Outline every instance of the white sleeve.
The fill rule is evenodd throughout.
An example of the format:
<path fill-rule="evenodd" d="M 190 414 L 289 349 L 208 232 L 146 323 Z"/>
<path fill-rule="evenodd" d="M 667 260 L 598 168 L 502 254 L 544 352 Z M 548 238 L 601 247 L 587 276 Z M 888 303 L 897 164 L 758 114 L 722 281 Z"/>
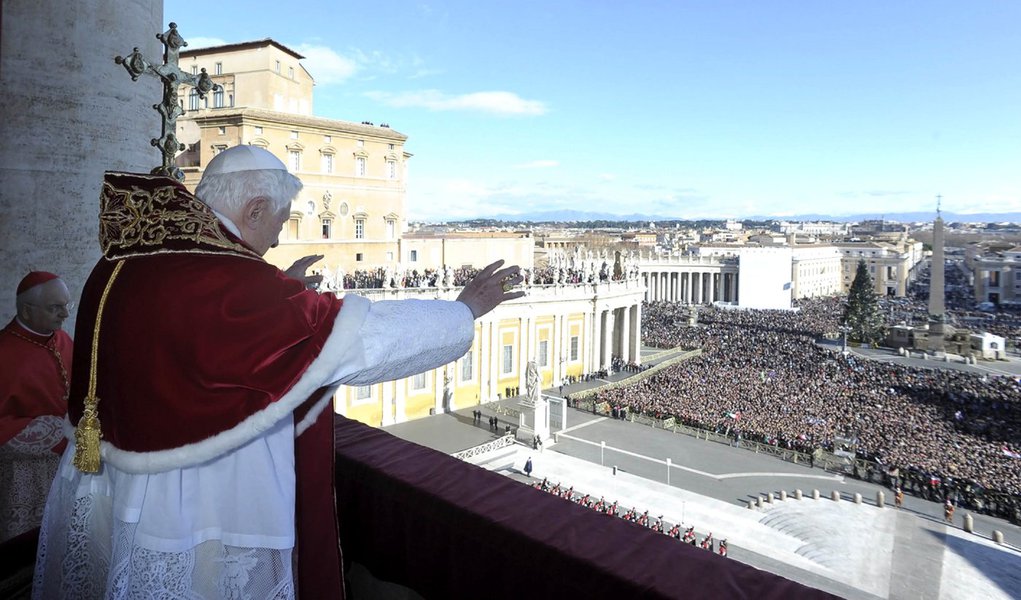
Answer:
<path fill-rule="evenodd" d="M 474 318 L 469 308 L 462 302 L 443 300 L 405 300 L 372 302 L 361 296 L 348 294 L 338 315 L 333 334 L 348 337 L 345 341 L 346 348 L 329 381 L 336 384 L 351 385 L 366 385 L 405 378 L 450 363 L 464 355 L 470 349 L 474 334 Z"/>

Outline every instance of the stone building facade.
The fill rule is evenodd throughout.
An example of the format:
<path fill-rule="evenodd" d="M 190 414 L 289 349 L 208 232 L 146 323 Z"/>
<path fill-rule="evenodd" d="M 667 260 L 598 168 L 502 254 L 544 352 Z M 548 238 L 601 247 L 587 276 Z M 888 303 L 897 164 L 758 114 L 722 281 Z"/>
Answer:
<path fill-rule="evenodd" d="M 875 293 L 881 296 L 891 296 L 902 297 L 906 295 L 908 284 L 914 276 L 916 268 L 923 258 L 921 244 L 912 240 L 905 240 L 897 244 L 873 241 L 847 241 L 833 242 L 842 255 L 842 290 L 845 294 L 850 289 L 859 261 L 865 260 L 874 284 Z"/>
<path fill-rule="evenodd" d="M 194 189 L 206 164 L 221 150 L 240 144 L 258 145 L 276 154 L 306 186 L 293 205 L 278 247 L 266 254 L 269 261 L 285 267 L 303 255 L 324 254 L 324 264 L 350 272 L 356 269 L 380 267 L 399 261 L 399 241 L 406 226 L 407 163 L 411 156 L 404 148 L 407 137 L 384 124 L 356 123 L 313 116 L 313 79 L 301 64 L 302 55 L 270 39 L 181 52 L 181 69 L 199 73 L 203 68 L 222 89 L 201 98 L 183 87 L 179 95 L 185 114 L 178 121 L 178 138 L 188 146 L 178 159 L 188 186 Z"/>
<path fill-rule="evenodd" d="M 970 263 L 974 277 L 974 293 L 976 302 L 981 303 L 987 302 L 996 305 L 1016 306 L 1021 304 L 1021 245 L 1006 250 L 988 252 L 972 257 Z"/>

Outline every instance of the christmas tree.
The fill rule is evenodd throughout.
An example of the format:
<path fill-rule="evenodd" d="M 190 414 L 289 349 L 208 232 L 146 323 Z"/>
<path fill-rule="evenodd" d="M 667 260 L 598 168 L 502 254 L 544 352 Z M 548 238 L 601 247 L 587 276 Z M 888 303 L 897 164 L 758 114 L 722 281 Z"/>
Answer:
<path fill-rule="evenodd" d="M 886 334 L 886 327 L 880 312 L 877 295 L 874 291 L 874 286 L 865 261 L 861 260 L 858 264 L 856 274 L 850 288 L 844 314 L 844 322 L 849 329 L 848 336 L 853 341 L 863 343 L 876 343 L 882 340 Z"/>

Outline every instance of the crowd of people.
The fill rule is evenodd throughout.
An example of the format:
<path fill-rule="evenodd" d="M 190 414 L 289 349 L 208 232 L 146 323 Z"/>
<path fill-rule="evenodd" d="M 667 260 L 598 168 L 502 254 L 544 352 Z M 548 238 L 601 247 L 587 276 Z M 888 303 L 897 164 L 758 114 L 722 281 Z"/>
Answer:
<path fill-rule="evenodd" d="M 945 291 L 944 295 L 947 323 L 955 328 L 976 331 L 985 331 L 1004 338 L 1008 349 L 1015 350 L 1021 347 L 1021 306 L 1005 303 L 993 311 L 979 310 L 968 275 L 959 268 L 947 268 L 944 273 L 945 277 Z M 919 277 L 908 286 L 908 297 L 881 299 L 881 305 L 890 310 L 887 322 L 891 324 L 902 323 L 917 325 L 924 323 L 927 317 L 927 308 L 929 293 L 929 270 L 924 266 Z"/>
<path fill-rule="evenodd" d="M 688 307 L 671 303 L 650 303 L 643 309 L 643 330 L 646 345 L 702 349 L 701 356 L 668 368 L 637 384 L 600 392 L 597 401 L 658 418 L 674 417 L 680 423 L 808 452 L 819 448 L 833 450 L 835 439 L 852 440 L 858 455 L 922 480 L 940 483 L 935 493 L 944 493 L 948 481 L 1021 495 L 1021 387 L 1015 378 L 983 375 L 962 371 L 911 367 L 846 355 L 815 343 L 821 334 L 837 331 L 843 301 L 838 297 L 803 302 L 799 311 L 733 310 L 700 306 L 697 327 L 688 326 Z"/>
<path fill-rule="evenodd" d="M 540 482 L 533 483 L 533 487 L 590 509 L 601 514 L 617 517 L 650 529 L 655 532 L 664 534 L 677 540 L 714 552 L 713 534 L 709 532 L 699 542 L 693 525 L 682 531 L 682 524 L 676 522 L 671 526 L 662 516 L 650 517 L 648 509 L 641 513 L 634 507 L 629 509 L 619 506 L 618 501 L 609 502 L 602 496 L 597 500 L 590 495 L 575 491 L 573 486 L 565 487 L 559 482 L 552 484 L 545 478 Z M 728 550 L 726 538 L 719 541 L 718 552 L 721 556 L 727 556 Z"/>
<path fill-rule="evenodd" d="M 632 361 L 626 361 L 621 357 L 614 355 L 611 361 L 611 367 L 614 372 L 624 372 L 637 373 L 647 369 L 649 365 L 639 365 Z"/>
<path fill-rule="evenodd" d="M 437 288 L 462 287 L 478 273 L 478 269 L 471 267 L 455 267 L 446 266 L 438 268 L 412 269 L 382 267 L 360 269 L 347 273 L 340 270 L 332 271 L 327 267 L 319 268 L 316 273 L 324 277 L 323 289 L 336 291 L 351 289 Z M 522 285 L 560 285 L 617 281 L 638 275 L 637 267 L 630 265 L 620 268 L 605 258 L 596 268 L 596 260 L 584 266 L 574 266 L 561 262 L 559 266 L 547 265 L 521 269 Z"/>
<path fill-rule="evenodd" d="M 480 271 L 472 267 L 465 267 L 441 269 L 426 268 L 420 271 L 416 269 L 401 271 L 380 267 L 370 269 L 361 269 L 342 275 L 342 289 L 380 289 L 403 288 L 462 287 Z"/>

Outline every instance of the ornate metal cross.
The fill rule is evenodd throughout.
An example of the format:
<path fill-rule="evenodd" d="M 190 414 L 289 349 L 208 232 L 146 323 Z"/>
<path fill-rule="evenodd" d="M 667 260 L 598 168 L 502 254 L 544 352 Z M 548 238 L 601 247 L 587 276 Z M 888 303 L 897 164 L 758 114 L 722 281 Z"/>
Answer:
<path fill-rule="evenodd" d="M 145 72 L 157 77 L 163 82 L 163 102 L 152 106 L 162 117 L 162 137 L 151 139 L 151 144 L 159 149 L 163 156 L 162 165 L 153 169 L 150 174 L 168 176 L 180 180 L 184 179 L 183 172 L 175 165 L 175 156 L 185 146 L 176 139 L 176 119 L 184 112 L 178 100 L 178 86 L 183 84 L 195 87 L 201 99 L 211 90 L 222 90 L 222 86 L 213 83 L 204 67 L 197 76 L 179 70 L 179 51 L 187 44 L 178 32 L 176 23 L 170 22 L 168 31 L 155 35 L 164 45 L 163 64 L 154 66 L 143 57 L 136 46 L 127 57 L 116 56 L 115 63 L 122 64 L 135 82 Z"/>

